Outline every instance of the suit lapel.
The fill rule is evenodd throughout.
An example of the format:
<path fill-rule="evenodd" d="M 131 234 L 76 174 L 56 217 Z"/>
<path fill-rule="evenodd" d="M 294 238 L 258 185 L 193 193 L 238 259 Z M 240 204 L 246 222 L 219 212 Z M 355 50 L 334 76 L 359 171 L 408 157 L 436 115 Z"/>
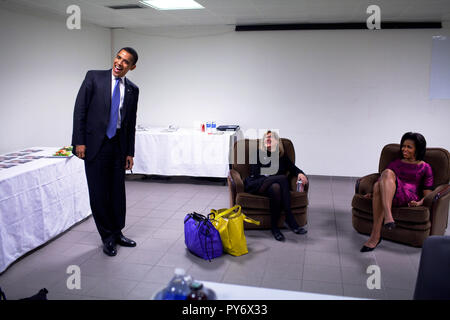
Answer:
<path fill-rule="evenodd" d="M 105 110 L 104 114 L 107 115 L 106 122 L 107 124 L 109 121 L 111 106 L 111 102 L 112 96 L 111 98 L 112 87 L 111 89 L 112 81 L 112 69 L 111 69 L 104 73 L 104 78 L 103 83 L 105 84 L 104 93 L 105 106 Z"/>
<path fill-rule="evenodd" d="M 128 104 L 129 106 L 129 101 L 131 97 L 132 91 L 131 87 L 129 84 L 127 79 L 125 77 L 124 82 L 125 86 L 124 95 L 125 93 L 121 114 L 122 124 L 126 116 L 127 110 Z"/>

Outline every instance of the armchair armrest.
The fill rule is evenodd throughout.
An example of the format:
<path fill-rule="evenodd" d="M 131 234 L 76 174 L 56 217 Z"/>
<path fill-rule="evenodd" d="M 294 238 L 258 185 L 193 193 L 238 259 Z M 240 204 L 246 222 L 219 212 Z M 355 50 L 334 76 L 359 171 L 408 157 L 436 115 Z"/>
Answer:
<path fill-rule="evenodd" d="M 450 185 L 446 184 L 448 185 L 440 185 L 438 186 L 430 193 L 424 198 L 423 206 L 425 206 L 431 208 L 434 202 L 438 201 L 439 200 L 450 192 Z"/>
<path fill-rule="evenodd" d="M 237 193 L 242 192 L 244 192 L 244 187 L 242 179 L 240 175 L 236 170 L 232 169 L 230 169 L 227 179 L 228 180 L 228 184 L 230 195 L 230 207 L 233 207 L 236 203 L 236 197 Z"/>
<path fill-rule="evenodd" d="M 232 168 L 229 172 L 229 176 L 228 176 L 233 187 L 234 188 L 235 188 L 236 193 L 244 192 L 244 186 L 243 181 L 241 177 L 239 172 L 233 169 Z"/>
<path fill-rule="evenodd" d="M 373 191 L 373 186 L 378 179 L 380 175 L 379 173 L 372 173 L 374 174 L 370 174 L 358 179 L 355 185 L 355 194 L 360 194 L 364 195 L 365 194 L 372 193 Z"/>
<path fill-rule="evenodd" d="M 447 227 L 450 195 L 450 184 L 440 185 L 432 192 L 425 197 L 423 205 L 430 208 L 430 216 L 431 226 L 430 235 L 444 235 L 445 231 Z"/>

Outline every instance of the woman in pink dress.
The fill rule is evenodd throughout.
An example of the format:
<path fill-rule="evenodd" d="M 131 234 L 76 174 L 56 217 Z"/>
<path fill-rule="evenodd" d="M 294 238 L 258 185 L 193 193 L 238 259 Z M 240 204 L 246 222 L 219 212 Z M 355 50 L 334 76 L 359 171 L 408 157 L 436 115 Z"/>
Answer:
<path fill-rule="evenodd" d="M 373 215 L 373 225 L 370 237 L 361 249 L 361 252 L 373 251 L 381 241 L 381 229 L 386 228 L 390 230 L 396 227 L 391 210 L 392 206 L 400 207 L 403 206 L 422 206 L 425 196 L 432 192 L 433 186 L 433 173 L 430 165 L 423 161 L 426 149 L 426 139 L 419 133 L 408 132 L 403 135 L 400 145 L 400 150 L 401 158 L 392 161 L 382 173 L 379 179 L 374 185 L 373 194 L 367 194 L 366 197 L 372 197 Z"/>

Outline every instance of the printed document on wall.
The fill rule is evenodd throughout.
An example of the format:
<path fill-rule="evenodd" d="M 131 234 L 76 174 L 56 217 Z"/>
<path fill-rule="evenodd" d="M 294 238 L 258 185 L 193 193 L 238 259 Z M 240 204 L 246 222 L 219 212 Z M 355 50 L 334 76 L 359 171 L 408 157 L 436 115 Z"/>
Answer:
<path fill-rule="evenodd" d="M 442 36 L 433 36 L 432 47 L 432 59 L 431 63 L 430 84 L 430 99 L 450 99 L 450 37 Z"/>

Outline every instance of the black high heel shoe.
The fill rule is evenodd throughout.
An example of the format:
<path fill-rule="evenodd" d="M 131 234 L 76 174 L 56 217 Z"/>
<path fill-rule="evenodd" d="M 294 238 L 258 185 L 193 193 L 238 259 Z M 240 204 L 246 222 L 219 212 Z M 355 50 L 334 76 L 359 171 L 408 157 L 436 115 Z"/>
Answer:
<path fill-rule="evenodd" d="M 380 238 L 376 246 L 372 248 L 368 247 L 364 245 L 363 246 L 360 251 L 361 252 L 368 252 L 372 251 L 379 245 L 382 240 L 382 239 L 381 235 Z"/>
<path fill-rule="evenodd" d="M 396 226 L 395 222 L 391 222 L 384 224 L 383 227 L 388 230 L 392 230 L 396 228 Z"/>

